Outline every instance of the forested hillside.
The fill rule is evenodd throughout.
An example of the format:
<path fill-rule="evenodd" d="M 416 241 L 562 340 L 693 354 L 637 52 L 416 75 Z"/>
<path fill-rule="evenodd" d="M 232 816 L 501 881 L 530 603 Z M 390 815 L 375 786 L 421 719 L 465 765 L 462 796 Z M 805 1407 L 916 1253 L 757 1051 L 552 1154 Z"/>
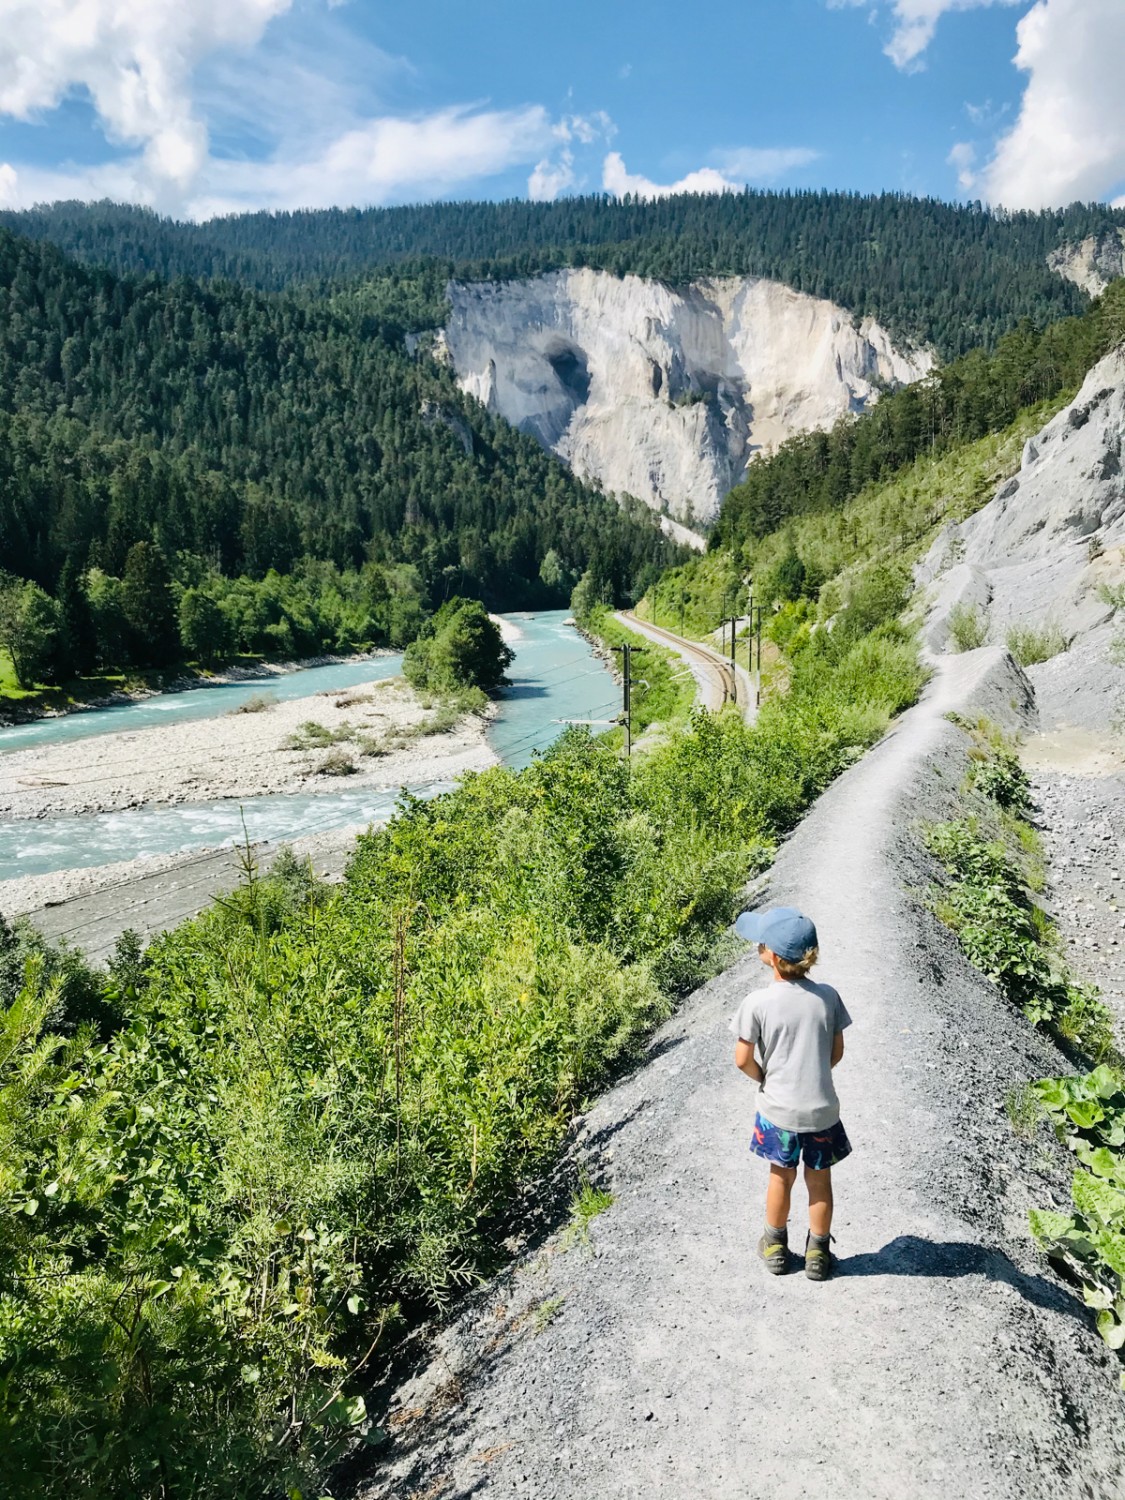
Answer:
<path fill-rule="evenodd" d="M 1047 268 L 1046 255 L 1061 242 L 1078 240 L 1112 223 L 1125 224 L 1125 211 L 1094 204 L 1040 212 L 1005 213 L 888 193 L 868 196 L 824 191 L 812 193 L 753 192 L 718 195 L 678 195 L 653 201 L 588 196 L 547 202 L 457 203 L 234 216 L 198 224 L 178 224 L 140 208 L 107 204 L 64 204 L 0 216 L 0 223 L 117 271 L 228 278 L 264 289 L 280 289 L 300 280 L 338 278 L 405 261 L 436 258 L 446 271 L 468 276 L 509 277 L 567 265 L 585 265 L 679 282 L 703 275 L 756 274 L 781 280 L 799 290 L 833 299 L 858 315 L 873 315 L 900 337 L 933 343 L 946 359 L 995 340 L 1027 316 L 1039 323 L 1082 309 L 1086 296 Z"/>
<path fill-rule="evenodd" d="M 288 571 L 305 555 L 351 570 L 366 562 L 411 564 L 435 604 L 454 593 L 474 594 L 497 606 L 564 600 L 575 577 L 591 566 L 623 595 L 675 553 L 648 516 L 629 513 L 580 482 L 536 445 L 462 396 L 449 373 L 431 361 L 409 359 L 401 344 L 401 329 L 432 301 L 433 283 L 403 276 L 330 297 L 268 295 L 229 284 L 127 279 L 76 265 L 54 249 L 0 231 L 0 568 L 54 591 L 66 564 L 120 574 L 134 543 L 157 542 L 168 561 L 185 552 L 227 575 Z"/>

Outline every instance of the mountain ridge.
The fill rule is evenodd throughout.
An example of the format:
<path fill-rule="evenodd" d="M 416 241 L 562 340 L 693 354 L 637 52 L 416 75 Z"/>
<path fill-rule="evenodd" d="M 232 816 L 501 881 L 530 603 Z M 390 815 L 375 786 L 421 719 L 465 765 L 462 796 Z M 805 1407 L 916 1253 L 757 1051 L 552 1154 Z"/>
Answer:
<path fill-rule="evenodd" d="M 131 205 L 62 203 L 0 217 L 0 224 L 122 273 L 220 277 L 273 291 L 302 282 L 337 280 L 434 261 L 462 279 L 503 279 L 577 266 L 646 276 L 678 285 L 702 276 L 755 275 L 783 281 L 794 289 L 837 302 L 859 317 L 873 316 L 898 337 L 933 344 L 945 359 L 993 342 L 1025 316 L 1041 322 L 1085 308 L 1086 294 L 1051 271 L 1046 257 L 1060 246 L 1125 224 L 1125 211 L 1093 203 L 1055 211 L 1009 213 L 892 193 L 866 195 L 824 191 L 805 193 L 756 192 L 614 200 L 597 194 L 536 204 L 524 201 L 440 203 L 386 208 L 247 214 L 195 224 L 177 223 Z"/>

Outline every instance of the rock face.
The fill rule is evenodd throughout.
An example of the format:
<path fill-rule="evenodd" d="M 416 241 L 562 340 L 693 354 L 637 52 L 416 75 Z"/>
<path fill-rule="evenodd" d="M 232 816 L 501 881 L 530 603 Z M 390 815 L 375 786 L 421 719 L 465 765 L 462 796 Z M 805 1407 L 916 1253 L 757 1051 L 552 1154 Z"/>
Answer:
<path fill-rule="evenodd" d="M 1047 261 L 1050 268 L 1075 283 L 1092 296 L 1099 296 L 1111 282 L 1125 274 L 1125 228 L 1110 229 L 1075 244 L 1065 244 L 1048 254 Z"/>
<path fill-rule="evenodd" d="M 1020 472 L 1001 485 L 991 502 L 966 521 L 943 528 L 918 571 L 918 583 L 930 584 L 934 603 L 926 629 L 927 644 L 936 651 L 947 646 L 949 611 L 961 602 L 987 614 L 991 642 L 1003 644 L 1011 627 L 1053 628 L 1070 643 L 1068 650 L 1030 669 L 1045 726 L 1070 725 L 1103 732 L 1118 711 L 1125 674 L 1113 664 L 1108 645 L 1123 616 L 1113 601 L 1125 586 L 1125 349 L 1124 345 L 1093 367 L 1074 401 L 1025 446 Z"/>
<path fill-rule="evenodd" d="M 898 349 L 879 325 L 868 319 L 857 328 L 843 308 L 753 276 L 700 281 L 678 290 L 653 281 L 581 269 L 504 283 L 451 284 L 446 347 L 463 388 L 611 492 L 631 494 L 687 523 L 708 521 L 756 453 L 771 450 L 795 433 L 829 426 L 846 411 L 861 411 L 877 398 L 879 384 L 903 384 L 921 377 L 934 363 L 929 352 Z"/>

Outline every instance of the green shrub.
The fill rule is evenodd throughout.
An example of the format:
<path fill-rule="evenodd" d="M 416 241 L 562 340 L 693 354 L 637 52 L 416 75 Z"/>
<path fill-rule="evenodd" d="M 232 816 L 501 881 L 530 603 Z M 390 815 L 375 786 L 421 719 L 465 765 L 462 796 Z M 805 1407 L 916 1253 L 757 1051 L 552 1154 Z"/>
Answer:
<path fill-rule="evenodd" d="M 1041 627 L 1013 626 L 1008 632 L 1006 638 L 1007 648 L 1016 661 L 1024 667 L 1044 662 L 1067 650 L 1069 642 L 1057 626 L 1049 624 Z"/>
<path fill-rule="evenodd" d="M 297 751 L 305 751 L 324 748 L 352 740 L 356 731 L 346 722 L 334 730 L 316 721 L 305 721 L 284 740 L 284 748 Z"/>
<path fill-rule="evenodd" d="M 1030 809 L 1030 784 L 1015 751 L 1006 746 L 999 748 L 991 748 L 985 759 L 975 763 L 971 777 L 971 785 L 981 794 L 989 798 L 1001 808 L 1019 814 Z"/>
<path fill-rule="evenodd" d="M 403 673 L 415 688 L 451 692 L 474 687 L 486 693 L 495 693 L 503 683 L 506 670 L 514 658 L 512 651 L 504 644 L 498 627 L 479 601 L 455 598 L 448 601 L 423 628 L 417 639 L 408 646 L 403 659 Z"/>
<path fill-rule="evenodd" d="M 1086 1304 L 1095 1311 L 1098 1330 L 1110 1349 L 1125 1351 L 1125 1082 L 1119 1072 L 1102 1065 L 1083 1077 L 1046 1079 L 1030 1086 L 1038 1103 L 1051 1119 L 1059 1139 L 1072 1150 L 1080 1164 L 1072 1180 L 1073 1213 L 1034 1209 L 1029 1215 L 1032 1231 L 1049 1256 L 1081 1284 Z"/>
<path fill-rule="evenodd" d="M 340 748 L 335 748 L 322 758 L 315 768 L 316 774 L 337 777 L 356 774 L 358 769 L 352 756 Z"/>
<path fill-rule="evenodd" d="M 252 696 L 229 712 L 234 715 L 243 714 L 254 714 L 269 711 L 277 705 L 277 697 L 271 693 L 259 693 Z"/>
<path fill-rule="evenodd" d="M 960 603 L 951 608 L 948 621 L 950 638 L 956 651 L 963 652 L 977 649 L 985 644 L 988 633 L 988 613 L 974 606 Z"/>

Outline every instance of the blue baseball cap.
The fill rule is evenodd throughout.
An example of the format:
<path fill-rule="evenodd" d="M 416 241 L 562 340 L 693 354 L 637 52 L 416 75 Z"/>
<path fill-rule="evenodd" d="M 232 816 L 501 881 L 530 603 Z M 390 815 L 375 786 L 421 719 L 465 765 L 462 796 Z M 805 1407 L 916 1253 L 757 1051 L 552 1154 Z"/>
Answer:
<path fill-rule="evenodd" d="M 778 956 L 791 962 L 797 962 L 811 949 L 818 945 L 816 928 L 812 921 L 795 908 L 778 907 L 762 911 L 748 910 L 741 913 L 734 923 L 735 932 L 748 942 L 763 945 Z"/>

